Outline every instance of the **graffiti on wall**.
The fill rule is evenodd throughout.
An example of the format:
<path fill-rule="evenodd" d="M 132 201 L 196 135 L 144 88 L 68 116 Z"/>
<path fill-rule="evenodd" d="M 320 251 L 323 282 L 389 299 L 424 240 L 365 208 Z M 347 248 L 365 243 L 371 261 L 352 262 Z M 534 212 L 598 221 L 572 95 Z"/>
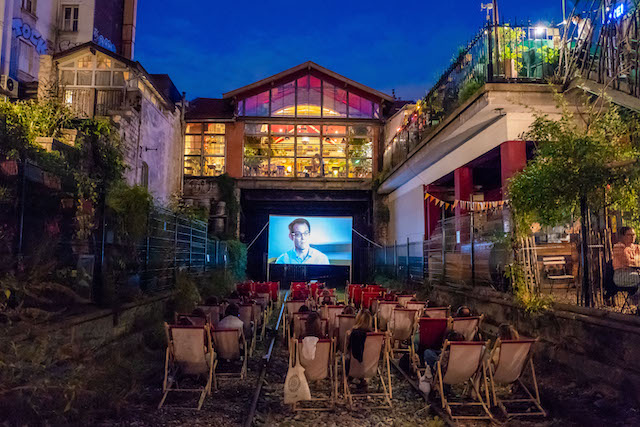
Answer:
<path fill-rule="evenodd" d="M 15 37 L 24 39 L 33 45 L 36 49 L 39 54 L 46 54 L 48 49 L 48 45 L 47 41 L 35 28 L 31 28 L 30 25 L 19 18 L 14 18 L 12 22 L 12 26 Z"/>
<path fill-rule="evenodd" d="M 112 41 L 100 34 L 97 28 L 94 28 L 93 33 L 93 41 L 100 46 L 105 48 L 115 53 L 116 51 L 116 47 Z"/>

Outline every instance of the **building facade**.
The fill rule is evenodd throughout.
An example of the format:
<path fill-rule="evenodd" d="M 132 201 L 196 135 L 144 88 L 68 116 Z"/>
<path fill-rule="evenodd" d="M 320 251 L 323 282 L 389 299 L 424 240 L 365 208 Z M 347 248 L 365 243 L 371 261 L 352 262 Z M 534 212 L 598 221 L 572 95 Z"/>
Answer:
<path fill-rule="evenodd" d="M 13 98 L 22 98 L 36 96 L 41 55 L 51 55 L 62 52 L 89 41 L 126 58 L 132 59 L 134 50 L 137 0 L 8 0 L 1 3 L 0 10 L 0 73 L 2 77 L 0 86 L 4 95 Z"/>
<path fill-rule="evenodd" d="M 307 62 L 262 80 L 224 94 L 220 99 L 197 99 L 191 102 L 185 116 L 186 128 L 184 139 L 184 197 L 197 205 L 210 209 L 214 226 L 225 227 L 220 219 L 225 214 L 215 176 L 226 173 L 237 180 L 242 215 L 235 235 L 248 239 L 257 236 L 271 214 L 353 216 L 355 229 L 367 236 L 372 236 L 372 177 L 378 172 L 384 122 L 394 107 L 394 99 L 388 95 L 367 87 L 311 62 Z M 266 236 L 261 236 L 249 252 L 249 273 L 255 277 L 264 277 L 266 269 Z M 354 241 L 354 257 L 358 256 L 359 242 Z"/>
<path fill-rule="evenodd" d="M 166 74 L 150 74 L 138 63 L 116 54 L 92 42 L 88 42 L 54 55 L 40 55 L 39 97 L 51 96 L 52 90 L 81 118 L 102 117 L 111 119 L 119 129 L 127 166 L 126 178 L 129 185 L 145 185 L 161 205 L 167 203 L 173 195 L 179 195 L 182 184 L 182 96 Z"/>

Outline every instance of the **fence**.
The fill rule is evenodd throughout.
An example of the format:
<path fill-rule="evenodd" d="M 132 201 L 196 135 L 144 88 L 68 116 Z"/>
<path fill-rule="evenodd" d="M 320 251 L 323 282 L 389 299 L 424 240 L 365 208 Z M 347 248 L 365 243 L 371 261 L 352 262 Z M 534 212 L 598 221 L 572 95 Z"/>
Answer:
<path fill-rule="evenodd" d="M 560 32 L 556 27 L 538 27 L 504 24 L 506 25 L 488 25 L 480 30 L 470 43 L 461 51 L 454 62 L 427 94 L 425 102 L 419 103 L 416 111 L 401 128 L 384 151 L 383 163 L 385 168 L 393 169 L 404 161 L 408 156 L 424 139 L 428 137 L 445 118 L 468 99 L 485 83 L 498 82 L 538 82 L 542 83 L 555 74 L 559 60 Z"/>
<path fill-rule="evenodd" d="M 17 267 L 24 270 L 37 269 L 47 275 L 41 280 L 59 281 L 71 287 L 81 296 L 95 300 L 102 273 L 109 272 L 120 285 L 151 292 L 171 287 L 177 270 L 185 270 L 192 274 L 199 274 L 213 269 L 226 267 L 228 256 L 226 243 L 209 239 L 207 222 L 185 218 L 161 208 L 155 208 L 149 213 L 146 235 L 133 245 L 127 244 L 115 226 L 116 218 L 100 204 L 96 206 L 87 201 L 80 204 L 71 196 L 75 190 L 74 184 L 30 161 L 1 160 L 0 165 L 0 260 L 0 273 L 10 272 Z M 78 238 L 76 232 L 79 219 L 94 222 L 96 231 L 83 240 Z M 87 216 L 81 219 L 78 212 L 84 212 Z"/>

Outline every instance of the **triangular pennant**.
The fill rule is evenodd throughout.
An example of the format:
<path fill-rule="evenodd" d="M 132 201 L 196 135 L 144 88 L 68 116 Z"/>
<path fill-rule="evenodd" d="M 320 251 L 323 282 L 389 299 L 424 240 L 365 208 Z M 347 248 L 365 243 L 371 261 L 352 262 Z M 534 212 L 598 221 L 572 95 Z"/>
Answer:
<path fill-rule="evenodd" d="M 457 201 L 459 200 L 454 200 L 453 207 L 454 208 L 456 208 L 459 202 Z"/>
<path fill-rule="evenodd" d="M 424 195 L 425 200 L 426 200 L 428 201 L 430 197 L 430 194 L 425 192 L 425 197 Z"/>

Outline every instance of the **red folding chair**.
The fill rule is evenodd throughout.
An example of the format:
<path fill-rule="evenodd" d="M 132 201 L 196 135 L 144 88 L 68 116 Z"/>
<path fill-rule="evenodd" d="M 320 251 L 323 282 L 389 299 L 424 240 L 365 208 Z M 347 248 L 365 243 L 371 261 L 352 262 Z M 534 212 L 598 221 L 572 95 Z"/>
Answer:
<path fill-rule="evenodd" d="M 375 291 L 369 292 L 365 291 L 363 292 L 362 293 L 362 308 L 364 308 L 370 310 L 372 300 L 378 297 L 379 295 L 379 291 Z"/>
<path fill-rule="evenodd" d="M 422 355 L 425 349 L 441 349 L 445 339 L 446 334 L 450 326 L 450 319 L 446 318 L 419 318 L 419 339 L 418 354 Z M 419 366 L 417 364 L 416 360 L 412 360 L 416 372 L 420 372 Z M 426 370 L 426 365 L 422 367 Z"/>
<path fill-rule="evenodd" d="M 279 282 L 269 282 L 269 287 L 271 296 L 271 300 L 276 303 L 279 299 Z"/>

